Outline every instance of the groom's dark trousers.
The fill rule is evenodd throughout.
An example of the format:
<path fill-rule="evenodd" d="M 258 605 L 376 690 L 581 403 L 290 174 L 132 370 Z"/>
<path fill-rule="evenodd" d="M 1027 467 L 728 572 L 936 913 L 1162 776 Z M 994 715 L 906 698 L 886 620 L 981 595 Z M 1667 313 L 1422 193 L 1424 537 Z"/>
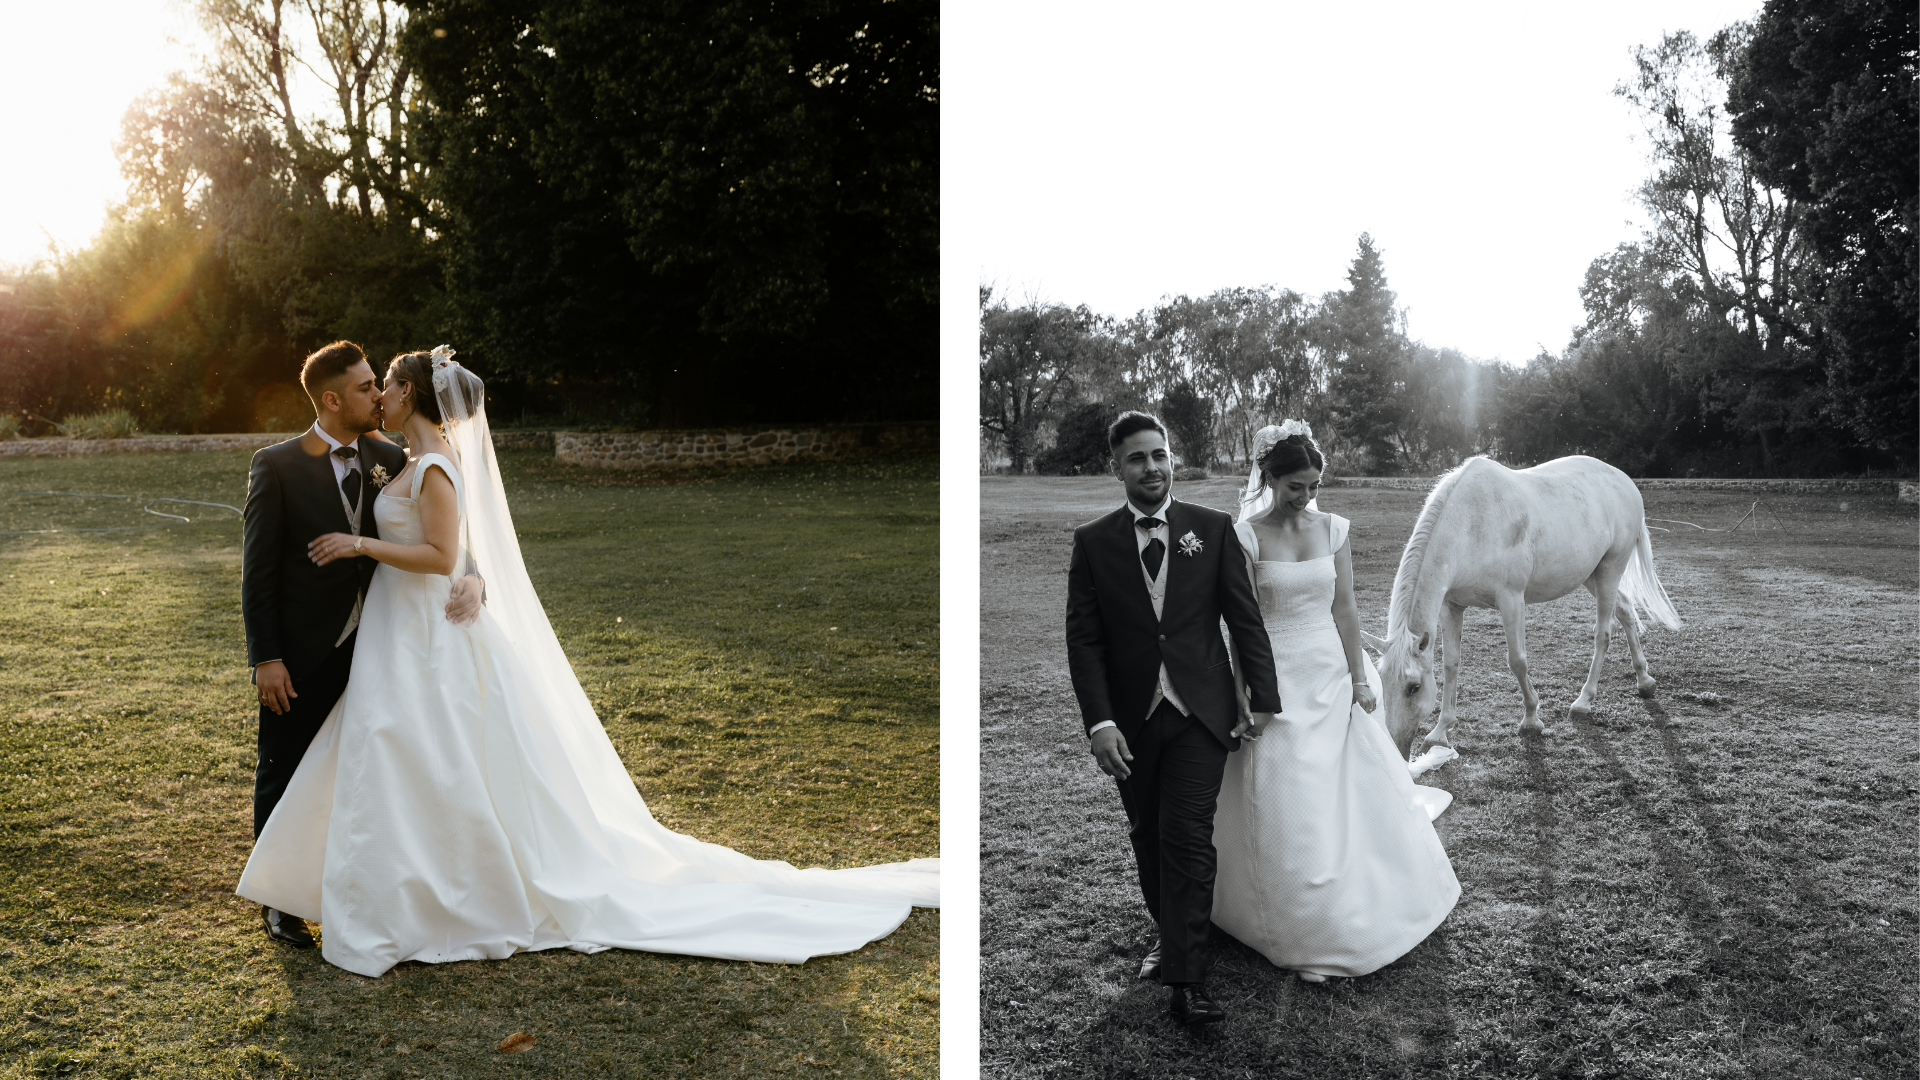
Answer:
<path fill-rule="evenodd" d="M 372 558 L 356 557 L 317 567 L 307 553 L 307 544 L 323 534 L 352 531 L 325 441 L 310 432 L 259 451 L 252 458 L 244 510 L 242 604 L 250 666 L 277 659 L 286 666 L 296 696 L 284 715 L 260 706 L 253 827 L 257 838 L 312 740 L 347 684 L 357 632 L 340 641 L 358 599 L 378 566 Z M 388 477 L 398 475 L 406 464 L 404 449 L 363 435 L 354 443 L 365 471 L 380 465 Z M 371 504 L 377 489 L 364 482 L 361 491 L 361 536 L 378 538 Z"/>
<path fill-rule="evenodd" d="M 259 713 L 253 832 L 257 839 L 307 749 L 348 683 L 357 630 L 294 686 L 298 696 L 292 699 L 287 713 L 276 714 L 262 704 Z"/>
<path fill-rule="evenodd" d="M 1164 512 L 1170 538 L 1165 563 L 1164 599 L 1157 619 L 1136 538 L 1133 513 L 1125 506 L 1076 530 L 1069 572 L 1066 635 L 1072 682 L 1086 729 L 1112 720 L 1133 753 L 1130 778 L 1118 781 L 1144 897 L 1161 933 L 1160 981 L 1190 984 L 1204 979 L 1216 860 L 1212 839 L 1214 812 L 1228 754 L 1240 745 L 1231 733 L 1239 718 L 1239 698 L 1225 638 L 1231 637 L 1253 711 L 1276 712 L 1280 710 L 1274 661 L 1239 542 L 1227 514 L 1174 499 Z M 1151 710 L 1163 667 L 1187 715 L 1164 700 Z"/>

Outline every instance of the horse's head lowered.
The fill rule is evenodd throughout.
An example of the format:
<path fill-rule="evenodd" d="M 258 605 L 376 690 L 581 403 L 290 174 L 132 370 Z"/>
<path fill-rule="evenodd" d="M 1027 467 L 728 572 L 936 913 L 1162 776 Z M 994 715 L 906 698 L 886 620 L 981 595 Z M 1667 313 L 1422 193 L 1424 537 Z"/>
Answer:
<path fill-rule="evenodd" d="M 1433 663 L 1436 651 L 1431 627 L 1416 634 L 1404 628 L 1397 631 L 1390 629 L 1386 639 L 1362 632 L 1365 642 L 1383 655 L 1378 666 L 1382 689 L 1382 720 L 1391 738 L 1403 757 L 1407 756 L 1421 721 L 1435 710 L 1438 696 Z"/>

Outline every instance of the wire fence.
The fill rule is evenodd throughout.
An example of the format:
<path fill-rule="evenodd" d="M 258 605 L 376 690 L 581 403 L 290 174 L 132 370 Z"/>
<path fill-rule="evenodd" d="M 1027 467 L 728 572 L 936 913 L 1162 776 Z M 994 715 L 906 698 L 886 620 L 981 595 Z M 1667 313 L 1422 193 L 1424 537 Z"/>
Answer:
<path fill-rule="evenodd" d="M 60 491 L 23 491 L 8 493 L 17 496 L 39 496 L 84 499 L 121 500 L 137 505 L 142 513 L 171 520 L 157 524 L 97 527 L 36 529 L 0 531 L 0 536 L 15 536 L 146 531 L 171 527 L 177 524 L 191 524 L 195 519 L 189 516 L 155 509 L 155 505 L 168 504 L 187 506 L 203 506 L 231 512 L 238 516 L 244 516 L 240 508 L 221 503 L 172 497 L 163 497 L 140 494 L 92 493 Z M 207 515 L 202 514 L 200 520 L 206 520 Z"/>

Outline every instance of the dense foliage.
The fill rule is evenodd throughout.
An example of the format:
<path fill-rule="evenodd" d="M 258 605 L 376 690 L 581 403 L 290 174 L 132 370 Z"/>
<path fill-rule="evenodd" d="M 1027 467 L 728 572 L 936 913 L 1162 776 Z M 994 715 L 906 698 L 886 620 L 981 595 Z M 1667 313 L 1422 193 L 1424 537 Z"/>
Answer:
<path fill-rule="evenodd" d="M 431 102 L 435 194 L 445 202 L 449 293 L 456 336 L 497 367 L 530 381 L 562 378 L 640 388 L 669 423 L 730 414 L 759 418 L 931 416 L 935 405 L 934 338 L 937 313 L 937 40 L 932 3 L 675 2 L 428 0 L 418 5 L 408 38 Z"/>
<path fill-rule="evenodd" d="M 1761 16 L 1701 40 L 1682 31 L 1635 52 L 1635 74 L 1615 91 L 1644 122 L 1651 172 L 1638 193 L 1650 226 L 1644 236 L 1594 260 L 1579 287 L 1586 318 L 1559 355 L 1545 351 L 1522 367 L 1486 363 L 1408 339 L 1379 247 L 1363 233 L 1344 288 L 1316 299 L 1274 286 L 1168 298 L 1127 320 L 981 297 L 982 431 L 989 460 L 1004 452 L 1014 470 L 1085 471 L 1080 452 L 1048 455 L 1047 431 L 1081 421 L 1086 403 L 1161 410 L 1177 451 L 1194 464 L 1247 457 L 1253 430 L 1288 416 L 1308 419 L 1342 471 L 1429 473 L 1481 452 L 1519 466 L 1577 452 L 1596 455 L 1636 475 L 1787 475 L 1912 471 L 1920 454 L 1915 227 L 1920 153 L 1915 8 L 1886 2 L 1770 0 Z M 1056 329 L 1043 350 L 1015 348 L 1018 328 L 1046 323 Z"/>
<path fill-rule="evenodd" d="M 286 430 L 310 414 L 294 379 L 304 353 L 336 337 L 359 341 L 375 359 L 447 340 L 491 380 L 497 419 L 693 424 L 740 421 L 922 418 L 933 414 L 937 200 L 937 26 L 932 3 L 867 0 L 709 5 L 572 1 L 511 5 L 474 0 L 193 0 L 210 44 L 203 64 L 132 103 L 117 147 L 129 193 L 91 246 L 0 273 L 0 410 L 26 431 L 47 431 L 68 414 L 125 407 L 149 430 Z"/>
<path fill-rule="evenodd" d="M 1798 202 L 1804 215 L 1801 230 L 1809 255 L 1801 264 L 1813 349 L 1821 359 L 1831 415 L 1864 444 L 1912 452 L 1917 401 L 1916 287 L 1920 280 L 1914 237 L 1920 216 L 1920 112 L 1915 69 L 1917 7 L 1897 0 L 1769 0 L 1753 28 L 1751 41 L 1731 74 L 1732 135 L 1764 180 Z"/>

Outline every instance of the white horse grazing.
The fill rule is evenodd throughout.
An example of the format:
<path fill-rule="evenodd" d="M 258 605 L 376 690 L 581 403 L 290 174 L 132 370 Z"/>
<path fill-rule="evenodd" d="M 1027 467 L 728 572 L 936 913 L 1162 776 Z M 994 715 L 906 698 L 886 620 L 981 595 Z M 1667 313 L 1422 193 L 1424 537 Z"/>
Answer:
<path fill-rule="evenodd" d="M 1654 569 L 1641 494 L 1626 474 L 1595 458 L 1573 455 L 1517 472 L 1485 457 L 1473 458 L 1443 476 L 1429 495 L 1403 553 L 1392 591 L 1387 638 L 1364 637 L 1383 656 L 1378 668 L 1384 691 L 1384 722 L 1403 755 L 1407 753 L 1418 721 L 1432 711 L 1435 696 L 1433 630 L 1444 613 L 1444 694 L 1439 719 L 1426 741 L 1450 746 L 1448 732 L 1457 699 L 1462 620 L 1468 606 L 1498 609 L 1505 627 L 1510 668 L 1518 681 L 1525 709 L 1520 732 L 1546 733 L 1528 674 L 1525 629 L 1526 605 L 1556 600 L 1583 584 L 1598 600 L 1594 655 L 1584 687 L 1569 710 L 1575 716 L 1590 715 L 1613 625 L 1625 629 L 1640 694 L 1650 697 L 1654 688 L 1640 640 L 1639 608 L 1659 625 L 1676 630 L 1682 625 Z"/>

